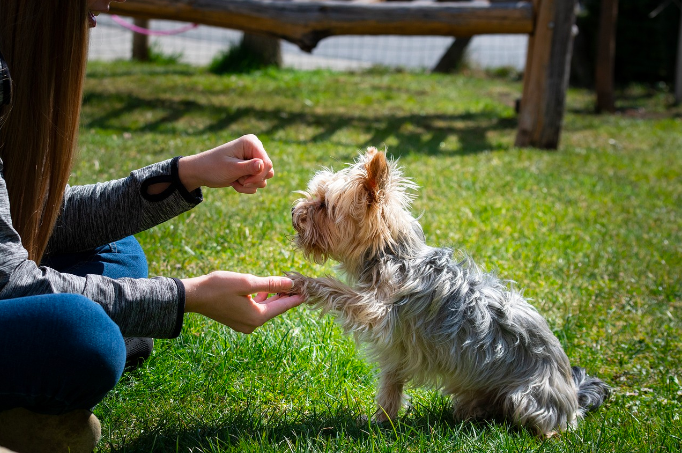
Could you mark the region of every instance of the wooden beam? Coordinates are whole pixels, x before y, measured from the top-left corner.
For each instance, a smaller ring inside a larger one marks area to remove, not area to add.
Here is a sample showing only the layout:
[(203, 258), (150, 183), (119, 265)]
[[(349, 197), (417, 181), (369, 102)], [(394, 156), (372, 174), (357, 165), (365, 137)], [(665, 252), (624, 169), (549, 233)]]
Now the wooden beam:
[(528, 57), (524, 79), (524, 87), (520, 106), (518, 131), (515, 145), (521, 147), (530, 146), (547, 149), (557, 149), (563, 120), (566, 93), (568, 85), (573, 38), (573, 26), (575, 22), (575, 12), (576, 0), (536, 0), (538, 13), (534, 32), (529, 41)]
[(128, 0), (124, 3), (112, 2), (110, 13), (140, 18), (177, 20), (240, 30), (247, 32), (281, 38), (296, 44), (303, 50), (310, 51), (325, 37), (337, 35), (415, 35), (470, 36), (481, 34), (527, 34), (533, 31), (533, 7), (530, 1), (429, 3), (404, 1), (381, 3), (347, 2), (335, 0), (325, 1), (245, 0)]

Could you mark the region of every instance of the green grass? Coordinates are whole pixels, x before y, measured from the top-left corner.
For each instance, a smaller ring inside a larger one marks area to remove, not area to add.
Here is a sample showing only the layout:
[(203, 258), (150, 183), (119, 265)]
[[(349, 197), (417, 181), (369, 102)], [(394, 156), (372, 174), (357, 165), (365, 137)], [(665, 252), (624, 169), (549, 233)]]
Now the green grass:
[(126, 63), (90, 65), (82, 121), (80, 160), (71, 183), (86, 183), (125, 176), (131, 170), (172, 156), (196, 153), (246, 133), (257, 133), (274, 161), (276, 174), (266, 189), (251, 197), (228, 190), (206, 190), (204, 203), (192, 211), (138, 236), (148, 255), (151, 275), (186, 277), (220, 269), (274, 276), (293, 269), (312, 275), (333, 272), (332, 262), (320, 267), (307, 262), (291, 246), (290, 206), (315, 170), (323, 166), (341, 167), (367, 145), (386, 146), (421, 187), (415, 206), (429, 242), (468, 251), (479, 264), (517, 282), (550, 323), (572, 361), (615, 387), (614, 398), (571, 432), (545, 442), (505, 424), (454, 424), (445, 398), (428, 389), (409, 389), (413, 404), (392, 427), (384, 429), (356, 422), (361, 415), (372, 412), (376, 369), (330, 319), (301, 306), (247, 336), (200, 317), (188, 314), (179, 339), (158, 341), (151, 359), (139, 370), (125, 375), (115, 389), (95, 410), (104, 428), (99, 452), (308, 452), (470, 451), (613, 452), (682, 450), (682, 280), (682, 109), (670, 107), (670, 94), (636, 87), (620, 93), (617, 115), (598, 116), (591, 113), (592, 94), (571, 90), (559, 152), (513, 148), (516, 121), (513, 106), (522, 86), (518, 81), (472, 74), (449, 76), (375, 70), (355, 74), (314, 71), (267, 70), (244, 75), (218, 76), (182, 65), (139, 65)]

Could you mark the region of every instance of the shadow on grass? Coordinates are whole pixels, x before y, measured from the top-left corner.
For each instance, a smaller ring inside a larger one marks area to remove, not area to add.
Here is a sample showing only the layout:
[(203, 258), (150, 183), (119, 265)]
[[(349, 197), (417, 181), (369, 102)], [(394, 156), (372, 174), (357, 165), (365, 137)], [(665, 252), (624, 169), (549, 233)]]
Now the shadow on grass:
[[(487, 110), (454, 115), (434, 114), (348, 113), (270, 110), (265, 108), (241, 107), (231, 109), (190, 100), (145, 99), (138, 97), (91, 93), (84, 98), (84, 105), (97, 105), (97, 110), (103, 113), (85, 122), (84, 126), (117, 132), (131, 132), (171, 134), (200, 135), (224, 131), (238, 121), (252, 120), (261, 125), (259, 130), (251, 130), (247, 132), (265, 135), (274, 135), (299, 126), (314, 127), (319, 131), (304, 139), (290, 140), (288, 142), (305, 144), (309, 143), (334, 142), (334, 135), (346, 128), (371, 136), (363, 142), (356, 147), (376, 146), (381, 147), (388, 139), (397, 140), (398, 157), (414, 152), (424, 155), (464, 155), (499, 149), (501, 145), (490, 143), (488, 132), (506, 130), (513, 135), (517, 121), (515, 117), (501, 117), (497, 111)], [(191, 120), (194, 115), (211, 119), (210, 123), (187, 131), (188, 127), (182, 125), (182, 121)], [(444, 145), (450, 138), (455, 138), (458, 144), (457, 148)], [(137, 118), (138, 124), (130, 126), (130, 118)], [(153, 118), (144, 114), (151, 111), (156, 112)]]
[(673, 93), (666, 92), (652, 87), (640, 86), (636, 86), (623, 89), (617, 90), (615, 94), (615, 112), (596, 112), (596, 100), (594, 99), (579, 106), (568, 106), (565, 111), (572, 114), (583, 115), (589, 117), (596, 117), (614, 115), (639, 119), (658, 119), (671, 118), (676, 119), (682, 117), (682, 104), (676, 104)]
[(205, 423), (198, 421), (181, 429), (152, 426), (145, 427), (144, 433), (131, 441), (106, 451), (131, 453), (158, 451), (221, 451), (225, 449), (263, 445), (275, 446), (283, 443), (309, 445), (319, 442), (324, 443), (333, 441), (342, 443), (346, 440), (356, 446), (379, 442), (385, 446), (393, 442), (411, 443), (415, 441), (427, 443), (436, 430), (443, 437), (479, 436), (484, 431), (502, 430), (507, 433), (519, 431), (506, 425), (494, 426), (487, 423), (455, 423), (448, 407), (402, 418), (393, 425), (389, 424), (378, 426), (361, 420), (357, 413), (344, 409), (332, 414), (284, 414), (283, 418), (254, 413), (247, 409), (235, 414), (228, 414), (221, 420)]
[(120, 445), (111, 446), (101, 445), (99, 450), (115, 453), (128, 453), (184, 451), (277, 451), (281, 445), (288, 451), (309, 451), (317, 445), (324, 446), (324, 451), (344, 451), (345, 447), (357, 451), (392, 451), (397, 444), (405, 451), (423, 451), (432, 447), (434, 443), (450, 448), (455, 447), (468, 451), (474, 446), (510, 436), (510, 442), (536, 448), (542, 441), (527, 430), (515, 427), (501, 420), (455, 422), (447, 399), (443, 398), (444, 403), (437, 403), (433, 406), (410, 410), (395, 422), (381, 425), (372, 424), (359, 415), (359, 409), (343, 407), (330, 407), (323, 413), (297, 413), (293, 411), (281, 413), (274, 409), (269, 414), (267, 408), (246, 407), (238, 411), (221, 414), (208, 414), (213, 420), (202, 420), (177, 414), (178, 425), (164, 418), (164, 425), (148, 425), (140, 428), (140, 435)]

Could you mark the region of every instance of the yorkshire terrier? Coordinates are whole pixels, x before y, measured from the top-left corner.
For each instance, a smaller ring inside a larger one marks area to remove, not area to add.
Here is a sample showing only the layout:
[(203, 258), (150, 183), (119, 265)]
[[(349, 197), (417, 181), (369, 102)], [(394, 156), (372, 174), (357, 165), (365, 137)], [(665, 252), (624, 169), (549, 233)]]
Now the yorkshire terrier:
[(509, 283), (483, 271), (467, 257), (456, 262), (451, 249), (430, 247), (426, 244), (421, 226), (409, 211), (417, 187), (386, 154), (371, 147), (351, 165), (336, 173), (330, 170), (318, 171), (292, 209), (292, 223), (297, 233), (294, 242), (306, 257), (320, 263), (330, 258), (340, 263), (340, 269), (347, 277), (347, 284), (331, 277), (309, 278), (293, 271), (287, 275), (294, 280), (294, 292), (304, 295), (307, 304), (335, 315), (346, 332), (352, 332), (360, 343), (368, 343), (370, 356), (380, 366), (380, 380), (373, 420), (379, 424), (396, 417), (403, 402), (403, 388), (407, 382), (434, 387), (453, 397), (456, 420), (503, 418), (543, 436), (550, 436), (574, 426), (586, 412), (597, 409), (609, 397), (610, 389), (602, 380), (587, 376), (584, 369), (571, 366), (561, 345), (542, 316)]

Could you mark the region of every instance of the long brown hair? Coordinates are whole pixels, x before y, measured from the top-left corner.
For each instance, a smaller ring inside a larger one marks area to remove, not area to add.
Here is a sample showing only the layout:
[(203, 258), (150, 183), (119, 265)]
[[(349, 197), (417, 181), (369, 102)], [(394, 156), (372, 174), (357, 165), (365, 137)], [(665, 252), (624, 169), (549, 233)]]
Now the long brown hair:
[(4, 165), (4, 175), (8, 189), (13, 226), (18, 232), (31, 259), (37, 262), (41, 260), (60, 210), (65, 188), (77, 150), (76, 144), (87, 56), (88, 33), (86, 0), (0, 0), (0, 47), (10, 70), (13, 81), (13, 95), (11, 107), (0, 130), (0, 156)]

